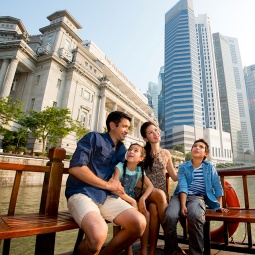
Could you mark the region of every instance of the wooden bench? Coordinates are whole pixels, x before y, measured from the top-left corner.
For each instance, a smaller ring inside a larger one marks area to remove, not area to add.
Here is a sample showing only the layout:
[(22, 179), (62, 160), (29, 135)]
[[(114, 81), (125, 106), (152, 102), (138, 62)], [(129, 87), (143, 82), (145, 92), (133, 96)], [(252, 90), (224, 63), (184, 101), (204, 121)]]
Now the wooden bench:
[[(217, 170), (224, 188), (223, 206), (229, 209), (229, 213), (225, 214), (211, 209), (207, 209), (205, 216), (206, 222), (204, 226), (204, 255), (211, 255), (211, 248), (228, 251), (235, 252), (239, 254), (255, 254), (255, 246), (252, 240), (252, 229), (251, 224), (255, 222), (255, 204), (251, 209), (249, 194), (254, 193), (254, 191), (248, 189), (248, 176), (255, 176), (255, 167), (246, 168)], [(244, 199), (244, 207), (238, 208), (230, 208), (226, 206), (226, 191), (224, 183), (226, 178), (224, 177), (234, 177), (242, 179)], [(237, 242), (233, 243), (229, 242), (228, 225), (230, 223), (242, 223), (240, 222), (246, 223), (247, 242)], [(211, 241), (210, 229), (210, 225), (211, 221), (223, 221), (224, 227), (224, 243), (216, 243)], [(178, 242), (183, 244), (187, 244), (189, 243), (187, 231), (186, 226), (186, 219), (181, 217), (180, 222), (183, 229), (182, 234), (178, 234)], [(160, 231), (159, 235), (159, 239), (164, 239), (164, 233)], [(168, 180), (166, 184), (169, 191), (169, 183)], [(167, 174), (167, 180), (169, 177)]]
[[(248, 176), (255, 176), (255, 167), (246, 168), (217, 170), (221, 180), (222, 185), (224, 188), (223, 206), (229, 209), (229, 213), (216, 212), (213, 210), (207, 210), (206, 215), (206, 223), (204, 229), (204, 235), (205, 249), (204, 254), (207, 255), (211, 254), (211, 248), (241, 253), (255, 254), (255, 247), (252, 240), (252, 230), (251, 223), (255, 223), (255, 205), (253, 204), (253, 208), (250, 207), (250, 201), (249, 194), (254, 193), (254, 191), (248, 189)], [(234, 177), (242, 179), (244, 199), (244, 207), (238, 208), (229, 208), (226, 205), (226, 192), (224, 184), (226, 177)], [(247, 242), (238, 242), (233, 243), (229, 242), (228, 225), (230, 223), (242, 223), (240, 222), (246, 223)], [(215, 243), (211, 242), (210, 235), (210, 221), (223, 221), (224, 227), (224, 243), (220, 244)]]
[[(16, 172), (11, 194), (9, 206), (7, 214), (0, 216), (0, 240), (4, 240), (2, 255), (9, 255), (11, 238), (13, 238), (36, 235), (35, 255), (53, 255), (54, 253), (55, 240), (56, 232), (80, 228), (67, 211), (63, 212), (58, 212), (62, 179), (63, 173), (68, 173), (63, 164), (62, 161), (65, 157), (65, 149), (53, 148), (49, 150), (49, 161), (46, 166), (41, 166), (5, 163), (0, 163), (0, 170), (11, 170)], [(42, 194), (40, 199), (40, 207), (37, 213), (15, 214), (15, 210), (21, 181), (22, 173), (26, 172), (37, 172), (44, 173), (44, 179), (42, 185)]]

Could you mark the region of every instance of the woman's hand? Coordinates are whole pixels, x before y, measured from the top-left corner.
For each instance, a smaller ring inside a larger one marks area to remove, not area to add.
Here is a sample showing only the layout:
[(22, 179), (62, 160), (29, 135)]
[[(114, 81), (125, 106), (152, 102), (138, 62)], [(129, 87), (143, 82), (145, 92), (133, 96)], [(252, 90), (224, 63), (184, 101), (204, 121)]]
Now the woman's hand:
[(145, 198), (142, 196), (139, 200), (138, 204), (138, 208), (139, 210), (142, 214), (146, 214), (147, 210), (146, 207)]

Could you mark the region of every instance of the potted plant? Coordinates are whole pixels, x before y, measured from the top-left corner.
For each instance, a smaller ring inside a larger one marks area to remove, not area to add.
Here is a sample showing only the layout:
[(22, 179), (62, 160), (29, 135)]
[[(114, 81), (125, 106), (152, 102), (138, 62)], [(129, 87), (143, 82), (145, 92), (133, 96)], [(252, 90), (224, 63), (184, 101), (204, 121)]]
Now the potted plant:
[(10, 153), (10, 154), (14, 152), (15, 152), (16, 146), (12, 145), (7, 145), (4, 150), (6, 151), (4, 152)]
[(22, 155), (27, 151), (26, 147), (18, 147), (17, 149), (18, 153)]

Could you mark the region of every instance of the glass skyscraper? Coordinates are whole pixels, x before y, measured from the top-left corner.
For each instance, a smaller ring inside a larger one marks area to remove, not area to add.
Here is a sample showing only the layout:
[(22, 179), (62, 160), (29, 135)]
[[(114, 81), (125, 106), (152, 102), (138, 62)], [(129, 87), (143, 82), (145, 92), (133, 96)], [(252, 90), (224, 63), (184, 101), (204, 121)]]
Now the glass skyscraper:
[(164, 78), (165, 108), (165, 122), (164, 133), (162, 137), (162, 144), (167, 148), (172, 148), (176, 145), (183, 145), (186, 152), (190, 150), (194, 140), (203, 137), (209, 142), (211, 150), (211, 156), (215, 162), (232, 162), (232, 153), (230, 133), (223, 132), (221, 118), (221, 110), (216, 67), (212, 37), (209, 18), (205, 15), (199, 15), (195, 17), (192, 0), (181, 0), (165, 14), (165, 74)]
[(156, 83), (150, 82), (149, 81), (148, 87), (148, 91), (151, 96), (151, 99), (152, 107), (154, 111), (154, 115), (158, 120), (158, 85)]
[[(195, 18), (192, 2), (191, 0), (181, 0), (165, 14), (165, 81), (164, 85), (165, 99), (165, 135), (164, 139), (166, 148), (171, 148), (175, 145), (180, 144), (184, 144), (184, 147), (190, 148), (190, 146), (194, 140), (194, 135), (196, 127), (202, 130), (203, 126), (202, 109), (200, 85), (199, 64), (197, 49)], [(186, 125), (194, 127), (193, 131), (186, 135), (184, 135), (184, 128), (177, 128)]]
[(235, 80), (235, 81), (237, 96), (241, 126), (242, 136), (243, 148), (244, 152), (248, 151), (253, 152), (254, 150), (253, 139), (252, 135), (250, 117), (248, 105), (247, 100), (247, 94), (246, 90), (243, 70), (240, 52), (239, 49), (238, 39), (232, 37), (224, 36), (224, 38), (228, 41), (230, 48), (232, 62)]
[(165, 95), (164, 90), (164, 67), (161, 67), (160, 70), (158, 77), (158, 93), (159, 91), (158, 100), (158, 120), (159, 126), (161, 130), (165, 130), (165, 120), (164, 107), (165, 103), (164, 96)]
[(238, 104), (236, 88), (230, 48), (228, 41), (219, 33), (214, 33), (213, 36), (216, 64), (220, 98), (221, 110), (222, 122), (223, 130), (230, 133), (232, 142), (232, 148), (234, 159), (242, 159), (243, 151), (242, 139), (241, 126)]
[(202, 105), (203, 123), (203, 128), (211, 128), (219, 130), (222, 130), (220, 103), (218, 87), (217, 75), (213, 45), (213, 41), (212, 36), (210, 25), (210, 21), (206, 14), (202, 15), (200, 14), (196, 19), (196, 27), (198, 56), (199, 62), (200, 84)]
[(250, 116), (252, 132), (253, 136), (254, 151), (255, 149), (255, 65), (251, 65), (244, 68), (244, 75), (246, 88), (247, 94), (248, 104)]

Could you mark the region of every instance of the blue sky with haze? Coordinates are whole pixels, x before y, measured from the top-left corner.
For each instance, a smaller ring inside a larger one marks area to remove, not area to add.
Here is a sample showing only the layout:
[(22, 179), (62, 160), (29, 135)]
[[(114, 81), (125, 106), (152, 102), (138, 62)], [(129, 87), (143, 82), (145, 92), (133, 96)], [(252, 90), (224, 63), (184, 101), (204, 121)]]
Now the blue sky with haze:
[[(10, 16), (21, 19), (29, 34), (34, 35), (40, 33), (39, 28), (49, 25), (49, 22), (46, 17), (56, 11), (66, 9), (81, 24), (83, 28), (78, 30), (78, 34), (82, 40), (92, 40), (125, 75), (142, 92), (146, 92), (148, 82), (152, 81), (157, 83), (159, 70), (164, 63), (164, 21), (165, 13), (178, 1), (176, 0), (78, 0), (46, 0), (42, 1), (22, 0), (10, 0), (1, 2), (0, 16)], [(212, 32), (219, 32), (224, 35), (238, 38), (243, 65), (248, 65), (255, 64), (255, 17), (254, 13), (255, 7), (255, 0), (193, 0), (195, 15), (207, 13), (211, 21), (211, 28)]]

